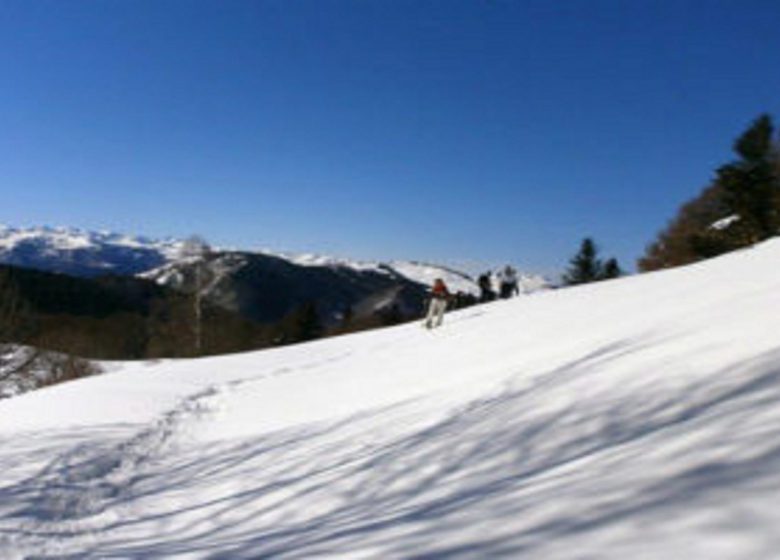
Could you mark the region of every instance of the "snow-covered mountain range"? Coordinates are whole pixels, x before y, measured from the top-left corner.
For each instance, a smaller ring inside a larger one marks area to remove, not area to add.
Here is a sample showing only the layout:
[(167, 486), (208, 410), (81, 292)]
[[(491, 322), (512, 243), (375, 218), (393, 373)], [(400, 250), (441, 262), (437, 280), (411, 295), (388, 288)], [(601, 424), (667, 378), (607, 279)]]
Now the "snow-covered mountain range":
[[(383, 324), (416, 318), (423, 313), (427, 290), (436, 278), (442, 278), (453, 292), (465, 294), (459, 301), (460, 306), (479, 293), (476, 282), (469, 275), (447, 267), (411, 261), (369, 262), (314, 255), (271, 252), (266, 250), (243, 250), (201, 247), (198, 251), (192, 240), (165, 239), (159, 240), (107, 232), (94, 232), (68, 228), (21, 228), (0, 227), (0, 263), (88, 278), (100, 278), (107, 275), (139, 277), (180, 292), (199, 293), (207, 303), (259, 324), (274, 324), (307, 305), (314, 304), (319, 318), (325, 327), (345, 326), (347, 316), (353, 327), (379, 321)], [(521, 291), (528, 293), (549, 287), (547, 281), (539, 276), (520, 275)]]
[(182, 241), (173, 239), (157, 240), (108, 232), (95, 232), (72, 228), (53, 228), (49, 227), (27, 228), (17, 228), (0, 225), (0, 263), (85, 277), (108, 274), (135, 275), (163, 265), (181, 256)]
[(780, 238), (697, 265), (485, 304), (446, 315), (444, 327), (430, 331), (411, 324), (266, 351), (201, 359), (106, 365), (107, 373), (0, 401), (0, 557), (10, 560), (36, 558), (521, 558), (535, 560), (688, 558), (714, 560), (776, 559), (780, 540), (780, 313)]
[[(161, 240), (109, 232), (95, 232), (72, 228), (17, 228), (0, 225), (0, 263), (88, 277), (107, 274), (130, 275), (143, 275), (164, 283), (170, 280), (171, 265), (189, 260), (184, 253), (185, 240), (169, 238)], [(217, 253), (241, 252), (262, 254), (282, 259), (299, 266), (349, 270), (357, 272), (372, 272), (400, 277), (429, 286), (435, 278), (443, 278), (453, 291), (476, 294), (478, 289), (474, 280), (469, 275), (444, 266), (412, 261), (368, 262), (308, 254), (300, 254), (265, 251), (235, 251), (216, 248)], [(521, 286), (524, 291), (530, 292), (549, 287), (549, 282), (539, 275), (521, 274)]]

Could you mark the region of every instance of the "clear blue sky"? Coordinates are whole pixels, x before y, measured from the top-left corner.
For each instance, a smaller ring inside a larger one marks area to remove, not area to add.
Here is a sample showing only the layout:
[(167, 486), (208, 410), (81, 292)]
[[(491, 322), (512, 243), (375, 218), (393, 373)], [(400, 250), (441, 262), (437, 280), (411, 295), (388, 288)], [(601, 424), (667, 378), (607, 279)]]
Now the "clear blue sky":
[(562, 269), (587, 234), (629, 267), (681, 204), (706, 185), (716, 167), (731, 158), (731, 141), (762, 111), (780, 116), (780, 1), (522, 0), (427, 1), (379, 0), (328, 1), (0, 0), (0, 222), (12, 225), (67, 225), (161, 236), (200, 233), (216, 244), (316, 252), (364, 258), (414, 258), (477, 266), (514, 262), (523, 269), (550, 272)]

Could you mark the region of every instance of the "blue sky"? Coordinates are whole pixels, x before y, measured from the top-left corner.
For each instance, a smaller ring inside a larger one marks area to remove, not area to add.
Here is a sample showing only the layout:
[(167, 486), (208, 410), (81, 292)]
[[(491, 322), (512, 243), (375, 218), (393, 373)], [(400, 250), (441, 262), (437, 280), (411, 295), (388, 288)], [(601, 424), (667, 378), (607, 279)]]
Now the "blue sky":
[(408, 258), (439, 261), (474, 268), (511, 262), (523, 269), (550, 273), (562, 269), (587, 234), (629, 268), (680, 205), (706, 185), (717, 166), (731, 159), (731, 141), (761, 112), (780, 113), (780, 1), (666, 1), (354, 0), (203, 1), (135, 0), (70, 1), (1, 0), (0, 11), (0, 222), (12, 225), (66, 225), (160, 236), (199, 233), (216, 244), (316, 252), (363, 258)]

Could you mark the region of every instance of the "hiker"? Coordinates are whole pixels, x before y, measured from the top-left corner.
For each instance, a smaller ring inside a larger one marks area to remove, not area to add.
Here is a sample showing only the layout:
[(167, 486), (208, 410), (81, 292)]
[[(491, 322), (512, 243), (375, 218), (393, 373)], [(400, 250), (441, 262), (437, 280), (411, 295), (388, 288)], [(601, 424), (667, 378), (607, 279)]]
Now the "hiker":
[(500, 297), (503, 299), (507, 299), (515, 295), (519, 295), (518, 279), (516, 271), (509, 264), (499, 273)]
[(491, 274), (489, 271), (479, 276), (478, 281), (478, 286), (480, 290), (480, 302), (483, 303), (489, 302), (495, 300), (496, 296), (492, 286)]
[(448, 301), (451, 297), (449, 290), (442, 279), (437, 278), (434, 283), (430, 291), (430, 298), (428, 310), (424, 326), (429, 329), (440, 326), (443, 320), (443, 316), (446, 310)]

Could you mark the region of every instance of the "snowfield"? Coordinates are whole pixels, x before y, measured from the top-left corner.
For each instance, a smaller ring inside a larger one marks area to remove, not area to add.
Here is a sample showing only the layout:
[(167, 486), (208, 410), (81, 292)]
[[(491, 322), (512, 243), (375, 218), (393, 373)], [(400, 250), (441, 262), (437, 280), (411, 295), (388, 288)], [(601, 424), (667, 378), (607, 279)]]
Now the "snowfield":
[(497, 302), (447, 315), (444, 327), (431, 333), (414, 324), (268, 351), (205, 359), (132, 364), (105, 375), (52, 387), (0, 402), (0, 558), (331, 558), (716, 559), (780, 559), (780, 239), (759, 246), (694, 266)]

